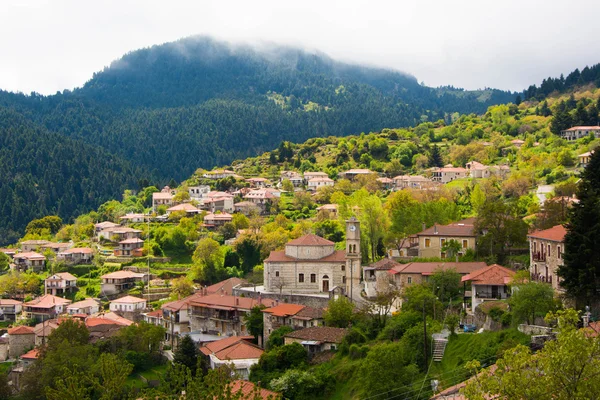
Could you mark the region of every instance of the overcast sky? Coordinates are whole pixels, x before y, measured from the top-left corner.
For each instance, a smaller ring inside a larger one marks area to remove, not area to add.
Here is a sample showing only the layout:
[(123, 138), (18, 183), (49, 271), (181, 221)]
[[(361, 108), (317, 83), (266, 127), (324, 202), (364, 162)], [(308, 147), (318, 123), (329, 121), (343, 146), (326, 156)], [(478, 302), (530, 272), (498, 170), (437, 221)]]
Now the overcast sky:
[(359, 1), (305, 0), (293, 2), (284, 0), (262, 1), (258, 0), (228, 1), (224, 0), (162, 1), (0, 0), (0, 88), (13, 91), (51, 93), (80, 86), (113, 60), (132, 50), (197, 34), (208, 34), (224, 40), (250, 42), (262, 40), (320, 50), (337, 59), (392, 68), (410, 73), (429, 86), (450, 85), (472, 89), (487, 87), (520, 90), (545, 78), (600, 62), (600, 29), (597, 21), (600, 14), (600, 0), (545, 1), (519, 0), (488, 1), (484, 0), (431, 0)]

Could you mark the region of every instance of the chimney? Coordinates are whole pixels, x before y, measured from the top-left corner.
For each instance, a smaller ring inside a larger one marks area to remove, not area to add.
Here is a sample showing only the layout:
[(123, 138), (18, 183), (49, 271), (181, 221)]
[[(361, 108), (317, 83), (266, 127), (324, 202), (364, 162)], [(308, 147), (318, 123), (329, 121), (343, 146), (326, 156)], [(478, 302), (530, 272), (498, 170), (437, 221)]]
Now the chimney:
[(438, 233), (437, 224), (434, 224), (434, 234), (437, 234)]
[(422, 222), (422, 230), (424, 231), (426, 228), (426, 223), (424, 222)]
[(236, 306), (239, 306), (239, 298), (237, 297), (236, 296), (235, 301)]

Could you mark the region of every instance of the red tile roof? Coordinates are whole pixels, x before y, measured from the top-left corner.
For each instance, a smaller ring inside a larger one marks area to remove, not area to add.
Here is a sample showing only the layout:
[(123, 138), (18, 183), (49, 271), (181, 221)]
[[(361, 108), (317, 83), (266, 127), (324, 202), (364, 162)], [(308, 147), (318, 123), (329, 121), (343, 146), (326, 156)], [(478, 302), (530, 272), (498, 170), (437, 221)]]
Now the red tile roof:
[(60, 253), (65, 254), (91, 254), (93, 253), (93, 249), (91, 248), (84, 247), (82, 248), (74, 248), (68, 249)]
[(478, 270), (477, 270), (461, 278), (463, 283), (469, 281), (473, 284), (501, 286), (506, 285), (515, 274), (515, 272), (498, 264), (494, 264)]
[[(299, 261), (315, 262), (313, 261), (324, 262), (334, 262), (336, 263), (345, 262), (346, 258), (345, 251), (343, 250), (336, 250), (332, 254), (317, 260), (301, 260)], [(272, 251), (267, 259), (263, 260), (266, 262), (298, 262), (299, 259), (287, 256), (283, 250), (281, 251)]]
[(263, 313), (267, 313), (279, 317), (286, 317), (291, 316), (296, 314), (307, 306), (297, 304), (293, 304), (283, 303), (273, 307), (262, 310)]
[[(229, 386), (233, 395), (239, 395), (241, 400), (255, 400), (255, 384), (251, 382), (241, 380), (237, 380), (230, 383)], [(279, 394), (275, 392), (266, 389), (260, 388), (258, 390), (258, 395), (259, 399), (264, 400), (275, 400), (281, 398)]]
[(257, 346), (246, 341), (241, 341), (213, 354), (220, 360), (229, 360), (252, 359), (259, 359), (264, 352), (261, 348)]
[(13, 256), (14, 259), (20, 259), (20, 258), (36, 260), (44, 260), (47, 258), (46, 257), (38, 253), (34, 252), (21, 252), (23, 253), (18, 253)]
[(129, 295), (113, 300), (112, 299), (111, 303), (139, 303), (146, 302), (146, 300), (144, 299)]
[(389, 272), (391, 274), (415, 274), (430, 275), (438, 269), (454, 269), (461, 274), (467, 274), (486, 267), (486, 262), (413, 262), (406, 264), (401, 264), (397, 267), (392, 268)]
[(212, 342), (210, 342), (200, 348), (201, 352), (206, 355), (219, 352), (241, 341), (253, 340), (255, 338), (252, 336), (233, 336), (229, 337)]
[(319, 327), (311, 327), (288, 333), (284, 337), (306, 340), (318, 341), (322, 342), (335, 343), (340, 343), (345, 335), (347, 334), (348, 330), (344, 328), (326, 327), (321, 326)]
[(458, 236), (462, 237), (471, 236), (475, 236), (474, 227), (474, 219), (466, 219), (461, 221), (460, 221), (446, 225), (435, 225), (422, 231), (417, 234), (419, 236)]
[(373, 268), (377, 270), (390, 270), (394, 268), (398, 268), (404, 266), (397, 262), (392, 259), (388, 258), (384, 258), (368, 266), (368, 268)]
[(162, 309), (157, 309), (159, 310), (156, 310), (149, 312), (145, 314), (147, 317), (160, 318), (161, 318), (163, 314)]
[(225, 294), (232, 295), (232, 288), (242, 283), (247, 282), (244, 280), (239, 278), (235, 278), (230, 278), (207, 287), (206, 289), (207, 293), (219, 293), (223, 292)]
[(8, 329), (8, 334), (11, 335), (19, 335), (34, 334), (34, 328), (27, 326), (20, 326)]
[[(189, 302), (193, 306), (217, 309), (232, 310), (239, 309), (246, 310), (250, 310), (260, 303), (255, 299), (250, 298), (217, 294), (212, 294), (206, 296), (196, 297)], [(274, 305), (276, 301), (269, 299), (262, 299), (261, 304), (270, 307)]]
[(333, 246), (336, 244), (333, 242), (325, 239), (319, 236), (312, 234), (308, 234), (293, 240), (287, 243), (287, 245), (298, 246)]
[(38, 357), (39, 351), (40, 350), (35, 348), (33, 349), (22, 355), (21, 354), (21, 359), (37, 359)]
[(53, 295), (48, 294), (43, 296), (42, 296), (28, 302), (24, 303), (24, 306), (39, 308), (51, 308), (57, 305), (66, 305), (71, 303), (71, 300), (61, 298)]
[(557, 225), (553, 227), (545, 230), (543, 230), (534, 232), (528, 235), (528, 237), (533, 238), (558, 242), (563, 242), (565, 236), (567, 232), (566, 228), (562, 225)]

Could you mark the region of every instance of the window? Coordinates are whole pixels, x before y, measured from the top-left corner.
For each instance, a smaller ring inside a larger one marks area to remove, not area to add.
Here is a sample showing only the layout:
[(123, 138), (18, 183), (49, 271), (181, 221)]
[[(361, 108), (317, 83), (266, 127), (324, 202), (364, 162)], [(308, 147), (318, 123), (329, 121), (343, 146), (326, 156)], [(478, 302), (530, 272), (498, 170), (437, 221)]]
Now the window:
[(407, 279), (407, 283), (410, 284), (412, 284), (412, 277), (408, 277)]
[(549, 243), (547, 246), (547, 256), (550, 256), (551, 254), (551, 247)]
[(342, 283), (345, 284), (346, 282), (346, 276), (343, 276), (342, 279)]
[(468, 240), (464, 239), (466, 240), (462, 240), (462, 246), (463, 248), (467, 248), (468, 246)]
[(446, 253), (445, 252), (441, 252), (441, 258), (444, 259), (446, 258)]
[(431, 246), (431, 240), (428, 238), (426, 238), (425, 241), (425, 247), (428, 248)]
[(441, 239), (440, 240), (440, 246), (443, 247), (446, 241), (447, 240), (443, 238)]
[(275, 271), (275, 276), (278, 277), (279, 277), (279, 271)]
[(304, 282), (304, 275), (305, 274), (301, 273), (299, 275), (299, 282), (302, 283)]
[(561, 246), (557, 246), (557, 255), (558, 259), (562, 259), (562, 255)]
[(316, 274), (312, 274), (311, 273), (310, 278), (311, 283), (316, 283)]
[(345, 271), (345, 265), (341, 265), (341, 271)]

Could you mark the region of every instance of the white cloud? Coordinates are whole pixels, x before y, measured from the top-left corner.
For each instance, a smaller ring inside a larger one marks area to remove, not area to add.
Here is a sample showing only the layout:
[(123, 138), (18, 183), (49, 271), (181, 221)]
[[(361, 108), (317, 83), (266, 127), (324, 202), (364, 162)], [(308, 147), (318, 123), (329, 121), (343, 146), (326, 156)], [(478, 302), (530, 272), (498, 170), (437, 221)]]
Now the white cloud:
[(519, 90), (546, 77), (567, 73), (575, 68), (600, 62), (600, 37), (597, 33), (596, 15), (600, 13), (600, 2), (592, 0), (575, 0), (567, 3), (555, 1), (511, 0), (496, 2), (481, 0), (346, 1), (308, 0), (294, 3), (280, 0), (258, 1), (119, 1), (85, 2), (74, 0), (39, 1), (5, 0), (0, 3), (0, 54), (0, 88), (15, 91), (49, 93), (82, 85), (94, 73), (129, 51), (195, 34), (206, 34), (233, 41), (252, 41), (263, 40), (318, 49), (338, 59), (388, 67), (411, 73), (430, 86), (451, 85), (473, 89), (485, 86)]

